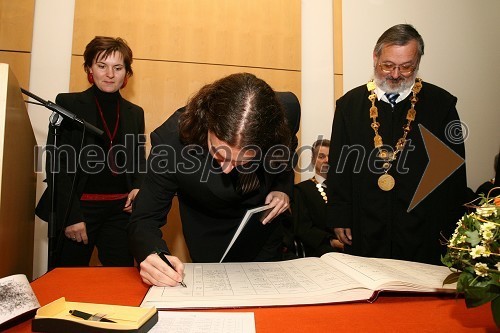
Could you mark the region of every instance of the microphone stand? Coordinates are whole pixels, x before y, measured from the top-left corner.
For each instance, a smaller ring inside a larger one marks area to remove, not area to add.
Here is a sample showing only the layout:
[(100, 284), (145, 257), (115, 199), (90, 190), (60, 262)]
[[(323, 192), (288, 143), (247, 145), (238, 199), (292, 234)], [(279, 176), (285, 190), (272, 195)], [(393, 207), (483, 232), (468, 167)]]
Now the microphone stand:
[(57, 215), (56, 211), (57, 207), (56, 188), (57, 183), (56, 178), (56, 164), (58, 159), (56, 155), (57, 153), (59, 131), (59, 127), (62, 121), (62, 117), (57, 113), (53, 112), (49, 119), (49, 136), (52, 140), (46, 149), (50, 149), (50, 158), (48, 171), (48, 182), (50, 201), (50, 209), (48, 225), (48, 271), (49, 271), (56, 267), (58, 259), (57, 236), (56, 230), (57, 222)]
[[(56, 177), (58, 168), (57, 163), (57, 155), (59, 131), (59, 127), (63, 119), (69, 119), (84, 126), (93, 133), (99, 136), (103, 134), (103, 131), (79, 118), (74, 114), (60, 106), (49, 101), (44, 100), (28, 91), (21, 88), (22, 93), (34, 99), (47, 108), (53, 111), (49, 119), (49, 136), (52, 140), (49, 145), (50, 149), (50, 156), (49, 167), (47, 171), (48, 185), (50, 201), (50, 209), (48, 221), (48, 272), (56, 267), (58, 259), (57, 237), (56, 233), (57, 219), (57, 204), (56, 189), (57, 181)], [(65, 221), (63, 221), (63, 229), (65, 226)]]

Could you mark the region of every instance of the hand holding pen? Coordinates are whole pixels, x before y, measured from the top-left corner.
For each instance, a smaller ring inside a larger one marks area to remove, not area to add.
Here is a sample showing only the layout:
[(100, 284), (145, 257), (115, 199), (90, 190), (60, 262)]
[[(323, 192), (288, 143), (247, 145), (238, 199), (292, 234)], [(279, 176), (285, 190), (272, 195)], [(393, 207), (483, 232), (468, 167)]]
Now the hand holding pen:
[[(156, 253), (162, 260), (164, 262), (171, 268), (175, 271), (177, 271), (170, 261), (168, 259), (163, 251), (157, 250)], [(185, 283), (184, 283), (182, 279), (179, 283), (184, 287), (186, 288), (187, 287)]]
[[(168, 252), (157, 248), (139, 264), (140, 272), (139, 272), (143, 282), (147, 284), (161, 287), (172, 286), (177, 286), (182, 280), (184, 269), (184, 264), (177, 257), (169, 255), (167, 259)], [(162, 252), (162, 256), (166, 258), (164, 259), (158, 254)]]

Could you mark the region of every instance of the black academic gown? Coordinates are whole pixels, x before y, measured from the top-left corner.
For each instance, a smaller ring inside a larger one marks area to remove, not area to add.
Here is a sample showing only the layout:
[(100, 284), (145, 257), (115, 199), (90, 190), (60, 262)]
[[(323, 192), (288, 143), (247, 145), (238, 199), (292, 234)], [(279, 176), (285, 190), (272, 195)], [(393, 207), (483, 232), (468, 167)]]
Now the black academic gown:
[(327, 228), (327, 206), (322, 196), (316, 187), (316, 183), (309, 179), (295, 185), (292, 206), (292, 211), (294, 230), (295, 236), (302, 242), (306, 256), (313, 256), (318, 257), (328, 252), (333, 252), (334, 250), (330, 243), (330, 239), (334, 236), (330, 228)]
[[(457, 99), (446, 91), (434, 85), (424, 82), (415, 107), (417, 114), (408, 137), (409, 141), (389, 172), (395, 179), (395, 186), (393, 190), (386, 192), (378, 188), (377, 181), (381, 173), (380, 160), (377, 161), (373, 143), (374, 131), (370, 126), (372, 121), (368, 114), (372, 103), (368, 100), (369, 93), (365, 84), (350, 91), (337, 101), (332, 131), (330, 154), (330, 167), (327, 179), (329, 203), (328, 210), (328, 221), (333, 227), (352, 228), (352, 246), (345, 246), (345, 252), (363, 256), (391, 258), (439, 264), (440, 254), (447, 249), (441, 244), (442, 236), (448, 237), (453, 230), (457, 221), (465, 210), (461, 205), (465, 203), (466, 180), (465, 163), (412, 210), (408, 213), (408, 208), (428, 162), (428, 158), (419, 126), (423, 126), (464, 159), (465, 157), (463, 140), (457, 139), (457, 132), (461, 138), (461, 131), (456, 105)], [(394, 111), (389, 104), (382, 101), (375, 101), (379, 111), (378, 121), (380, 125), (379, 132), (385, 144), (393, 147), (402, 134), (407, 112), (410, 106), (410, 96), (396, 105)], [(449, 131), (452, 127), (459, 132)]]
[[(166, 222), (166, 218), (171, 206), (173, 197), (178, 196), (180, 213), (186, 244), (193, 262), (218, 262), (222, 256), (247, 209), (253, 208), (264, 204), (265, 198), (270, 191), (281, 191), (291, 196), (294, 174), (290, 166), (286, 171), (276, 173), (261, 171), (261, 187), (257, 190), (243, 197), (236, 192), (230, 175), (222, 173), (207, 150), (198, 146), (194, 147), (183, 144), (179, 138), (179, 117), (184, 109), (178, 110), (163, 124), (151, 133), (152, 148), (148, 160), (148, 172), (140, 191), (136, 198), (129, 228), (129, 238), (133, 255), (139, 263), (157, 249), (169, 252), (168, 248), (162, 237), (160, 229)], [(281, 242), (283, 236), (275, 233), (279, 223), (278, 219), (251, 234), (241, 234), (240, 238), (250, 240), (249, 244), (235, 253), (228, 261), (249, 261), (266, 258), (260, 251), (273, 240)], [(300, 109), (297, 98), (291, 93), (278, 93), (278, 97), (283, 101), (290, 129), (294, 138), (299, 127)]]

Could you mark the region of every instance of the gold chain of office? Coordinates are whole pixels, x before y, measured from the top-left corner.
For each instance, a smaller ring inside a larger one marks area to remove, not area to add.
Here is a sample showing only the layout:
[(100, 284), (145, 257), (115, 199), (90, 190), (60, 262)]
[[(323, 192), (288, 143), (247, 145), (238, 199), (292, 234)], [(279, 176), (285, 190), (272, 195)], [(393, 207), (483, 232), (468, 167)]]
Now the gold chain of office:
[(411, 106), (406, 115), (407, 123), (403, 128), (403, 134), (401, 138), (399, 138), (395, 146), (395, 149), (391, 152), (383, 148), (383, 141), (378, 132), (381, 123), (377, 122), (378, 113), (378, 109), (375, 104), (377, 97), (375, 92), (376, 86), (375, 82), (372, 80), (367, 83), (367, 88), (370, 92), (368, 98), (371, 102), (371, 107), (369, 111), (372, 122), (371, 126), (375, 133), (374, 140), (374, 145), (378, 150), (378, 157), (384, 161), (383, 166), (384, 174), (379, 177), (378, 181), (378, 185), (381, 190), (386, 191), (392, 190), (395, 184), (394, 178), (388, 172), (392, 166), (392, 162), (396, 160), (397, 154), (403, 150), (407, 140), (407, 136), (411, 129), (411, 122), (415, 120), (416, 114), (415, 105), (418, 100), (417, 95), (420, 91), (422, 87), (422, 80), (416, 77), (416, 81), (412, 89)]
[(322, 184), (318, 182), (318, 180), (314, 177), (312, 177), (311, 180), (312, 181), (314, 182), (316, 187), (318, 191), (325, 203), (328, 203), (328, 198), (325, 190)]

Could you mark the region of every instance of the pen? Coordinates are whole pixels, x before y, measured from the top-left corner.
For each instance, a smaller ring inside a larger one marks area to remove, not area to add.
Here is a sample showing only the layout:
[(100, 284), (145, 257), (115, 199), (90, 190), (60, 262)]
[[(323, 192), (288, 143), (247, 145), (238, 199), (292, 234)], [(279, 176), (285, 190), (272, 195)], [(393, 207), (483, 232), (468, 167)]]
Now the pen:
[[(164, 253), (165, 252), (159, 251), (161, 250), (156, 250), (156, 254), (171, 268), (174, 270), (175, 270), (174, 266), (171, 263), (167, 258)], [(178, 282), (184, 287), (186, 288), (187, 287), (185, 283), (182, 281)]]
[(102, 316), (97, 314), (93, 315), (88, 313), (77, 310), (69, 310), (69, 313), (74, 316), (77, 317), (81, 318), (85, 320), (97, 321), (104, 322), (116, 323), (116, 322), (105, 318)]

